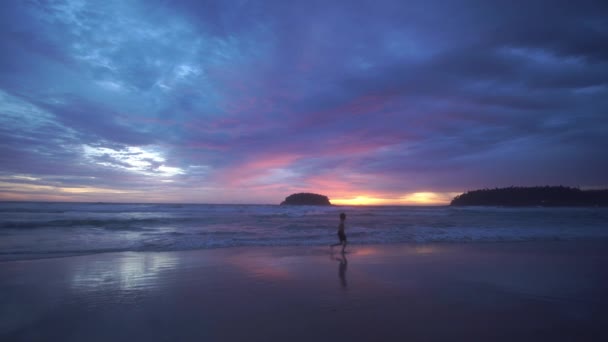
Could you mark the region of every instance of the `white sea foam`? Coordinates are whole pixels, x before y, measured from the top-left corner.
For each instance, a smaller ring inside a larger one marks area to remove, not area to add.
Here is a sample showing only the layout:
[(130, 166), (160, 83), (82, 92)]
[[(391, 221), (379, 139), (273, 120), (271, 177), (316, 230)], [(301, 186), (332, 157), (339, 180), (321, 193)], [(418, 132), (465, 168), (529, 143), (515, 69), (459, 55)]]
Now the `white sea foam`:
[(335, 243), (339, 212), (347, 212), (347, 234), (350, 244), (456, 242), (540, 241), (608, 238), (608, 208), (521, 208), (385, 207), (350, 207), (338, 206), (326, 207), (251, 205), (126, 204), (30, 203), (0, 203), (0, 260), (47, 257), (57, 255), (92, 253), (112, 251), (154, 251), (200, 249), (239, 246), (270, 246), (325, 245)]

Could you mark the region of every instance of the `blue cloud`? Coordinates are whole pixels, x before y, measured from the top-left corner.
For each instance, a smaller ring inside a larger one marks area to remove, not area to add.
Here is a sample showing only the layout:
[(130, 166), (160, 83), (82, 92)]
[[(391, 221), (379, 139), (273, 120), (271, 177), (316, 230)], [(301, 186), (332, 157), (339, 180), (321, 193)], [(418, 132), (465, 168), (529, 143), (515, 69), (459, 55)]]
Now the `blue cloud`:
[[(65, 1), (3, 1), (0, 16), (0, 151), (2, 183), (28, 184), (25, 198), (35, 193), (36, 183), (51, 195), (50, 187), (77, 186), (102, 189), (98, 196), (122, 190), (126, 200), (143, 200), (142, 192), (155, 193), (155, 199), (198, 201), (278, 202), (289, 190), (317, 190), (324, 179), (339, 195), (366, 192), (394, 199), (416, 191), (450, 192), (496, 185), (560, 184), (582, 186), (608, 186), (608, 166), (602, 149), (608, 142), (608, 62), (606, 4), (589, 0), (577, 3), (538, 1), (526, 5), (526, 11), (509, 1), (486, 2), (473, 0), (453, 4), (440, 1), (354, 1), (289, 3), (284, 1), (116, 1), (91, 2)], [(242, 187), (265, 194), (249, 198), (235, 198)], [(17, 185), (4, 192), (9, 195), (18, 192)]]

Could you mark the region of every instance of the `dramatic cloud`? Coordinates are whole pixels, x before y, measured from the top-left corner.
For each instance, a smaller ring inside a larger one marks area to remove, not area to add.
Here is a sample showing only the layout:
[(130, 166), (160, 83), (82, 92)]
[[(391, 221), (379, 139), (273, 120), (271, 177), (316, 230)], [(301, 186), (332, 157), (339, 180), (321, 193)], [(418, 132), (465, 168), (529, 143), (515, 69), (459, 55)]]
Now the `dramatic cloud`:
[(0, 200), (156, 201), (222, 203), (278, 203), (292, 192), (308, 191), (326, 194), (337, 204), (384, 204), (445, 203), (456, 193), (475, 188), (516, 185), (608, 186), (608, 59), (608, 6), (605, 1), (320, 1), (159, 1), (9, 0), (0, 2), (0, 158)]

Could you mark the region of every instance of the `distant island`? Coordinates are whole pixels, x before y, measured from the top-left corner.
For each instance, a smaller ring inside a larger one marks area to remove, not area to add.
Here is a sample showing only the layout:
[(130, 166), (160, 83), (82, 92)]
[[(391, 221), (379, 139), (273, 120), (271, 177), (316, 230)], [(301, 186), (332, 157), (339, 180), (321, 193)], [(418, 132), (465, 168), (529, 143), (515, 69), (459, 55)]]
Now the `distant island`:
[(582, 190), (575, 188), (560, 186), (545, 186), (543, 187), (514, 187), (476, 190), (467, 192), (457, 196), (451, 201), (451, 206), (545, 206), (549, 207), (570, 206), (608, 206), (608, 190)]
[(327, 196), (311, 193), (297, 193), (289, 196), (285, 198), (285, 200), (280, 204), (283, 205), (331, 205), (328, 197)]

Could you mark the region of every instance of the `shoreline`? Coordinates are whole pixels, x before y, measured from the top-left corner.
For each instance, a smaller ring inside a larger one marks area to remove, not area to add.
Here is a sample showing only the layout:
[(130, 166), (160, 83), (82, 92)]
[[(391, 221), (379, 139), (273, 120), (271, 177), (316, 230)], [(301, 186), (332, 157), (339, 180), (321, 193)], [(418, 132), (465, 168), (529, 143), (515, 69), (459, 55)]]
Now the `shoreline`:
[(298, 341), (348, 339), (355, 341), (393, 340), (436, 341), (451, 339), (496, 340), (597, 340), (607, 337), (603, 322), (608, 313), (608, 268), (608, 244), (604, 241), (591, 242), (556, 241), (552, 242), (486, 243), (440, 243), (373, 245), (354, 245), (344, 257), (337, 251), (332, 255), (327, 247), (241, 247), (165, 252), (117, 252), (32, 260), (4, 261), (0, 265), (0, 339), (37, 341), (178, 340), (204, 339), (227, 341), (261, 341), (286, 339)]
[[(245, 250), (268, 249), (308, 249), (313, 250), (330, 248), (325, 245), (289, 245), (257, 246), (219, 246), (200, 248), (169, 250), (138, 250), (120, 249), (97, 251), (69, 252), (23, 253), (10, 253), (0, 254), (0, 264), (21, 261), (32, 261), (61, 258), (79, 257), (110, 254), (131, 253), (180, 253), (199, 252), (221, 250), (237, 250), (241, 249)], [(492, 245), (531, 244), (574, 244), (597, 245), (604, 245), (608, 247), (608, 238), (580, 238), (578, 239), (525, 240), (518, 240), (494, 241), (490, 240), (438, 241), (426, 241), (418, 242), (412, 241), (408, 242), (376, 243), (359, 244), (353, 243), (348, 244), (347, 250), (370, 247), (391, 249), (403, 246), (415, 248), (415, 247), (432, 246), (445, 246)], [(20, 257), (10, 258), (10, 256), (24, 256)]]

